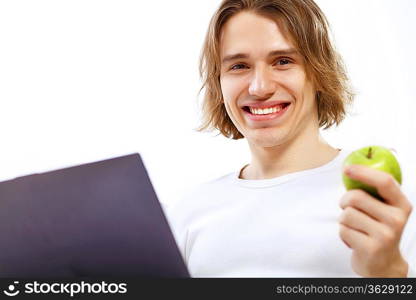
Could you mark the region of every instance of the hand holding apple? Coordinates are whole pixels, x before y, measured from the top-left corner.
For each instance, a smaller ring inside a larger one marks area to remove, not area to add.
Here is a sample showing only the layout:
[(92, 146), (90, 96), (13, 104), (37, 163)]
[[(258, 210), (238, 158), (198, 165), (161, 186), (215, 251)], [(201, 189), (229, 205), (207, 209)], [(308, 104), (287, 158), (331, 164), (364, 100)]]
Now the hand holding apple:
[(341, 199), (340, 204), (343, 211), (339, 219), (340, 227), (339, 235), (342, 240), (352, 251), (351, 264), (354, 271), (364, 277), (407, 277), (408, 265), (401, 254), (399, 246), (402, 233), (410, 215), (412, 208), (410, 203), (400, 188), (401, 178), (400, 168), (396, 159), (383, 150), (386, 148), (372, 146), (370, 151), (369, 146), (347, 158), (344, 169), (344, 181), (348, 190)]
[[(394, 155), (389, 149), (379, 146), (368, 146), (370, 147), (365, 147), (353, 152), (346, 158), (344, 162), (344, 166), (356, 164), (370, 167), (374, 169), (382, 171), (392, 175), (397, 181), (400, 185), (402, 182), (402, 178), (400, 166), (397, 160)], [(368, 185), (364, 183), (353, 179), (349, 177), (344, 172), (343, 177), (343, 181), (345, 186), (347, 190), (357, 189), (361, 189), (367, 192), (373, 196), (380, 199), (380, 196), (377, 192), (376, 188)]]

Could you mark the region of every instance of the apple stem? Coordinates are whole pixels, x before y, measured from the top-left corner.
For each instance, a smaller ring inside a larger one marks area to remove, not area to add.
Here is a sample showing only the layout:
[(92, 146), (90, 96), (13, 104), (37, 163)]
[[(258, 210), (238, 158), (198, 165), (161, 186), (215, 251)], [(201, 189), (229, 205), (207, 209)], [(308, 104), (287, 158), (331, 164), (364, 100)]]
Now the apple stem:
[(370, 159), (372, 158), (372, 147), (370, 147), (368, 151), (368, 153), (367, 158)]

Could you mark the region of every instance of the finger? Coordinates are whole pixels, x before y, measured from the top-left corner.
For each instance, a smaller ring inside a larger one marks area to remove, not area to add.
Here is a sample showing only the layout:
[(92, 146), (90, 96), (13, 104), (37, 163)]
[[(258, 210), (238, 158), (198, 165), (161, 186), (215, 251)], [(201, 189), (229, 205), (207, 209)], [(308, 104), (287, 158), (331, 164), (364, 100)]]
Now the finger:
[(350, 165), (345, 167), (344, 171), (347, 176), (353, 179), (374, 187), (376, 188), (378, 193), (388, 204), (405, 209), (407, 209), (409, 205), (408, 201), (404, 194), (401, 191), (399, 183), (388, 173), (364, 166), (358, 165)]
[(400, 209), (387, 204), (378, 200), (367, 193), (361, 190), (350, 190), (343, 195), (340, 202), (340, 206), (343, 210), (347, 207), (352, 207), (368, 215), (374, 219), (380, 222), (389, 226), (396, 226), (399, 222), (400, 217), (403, 215)]
[(347, 207), (339, 217), (339, 223), (343, 225), (347, 226), (352, 229), (359, 231), (374, 238), (380, 238), (384, 231), (389, 230), (386, 226), (360, 211), (356, 209), (351, 207)]
[(357, 231), (342, 224), (340, 224), (339, 234), (341, 239), (351, 248), (357, 250), (359, 250), (366, 249), (368, 244), (370, 244), (371, 240), (369, 236), (361, 232)]

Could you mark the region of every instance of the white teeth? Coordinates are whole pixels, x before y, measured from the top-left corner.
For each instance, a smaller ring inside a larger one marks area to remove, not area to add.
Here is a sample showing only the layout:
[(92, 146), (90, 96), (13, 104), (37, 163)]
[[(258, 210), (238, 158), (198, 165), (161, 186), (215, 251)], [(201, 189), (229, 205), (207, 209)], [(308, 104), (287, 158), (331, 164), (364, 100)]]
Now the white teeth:
[(282, 106), (280, 105), (277, 106), (272, 108), (262, 109), (257, 109), (250, 107), (249, 108), (251, 113), (257, 115), (261, 115), (270, 114), (278, 112), (282, 110)]

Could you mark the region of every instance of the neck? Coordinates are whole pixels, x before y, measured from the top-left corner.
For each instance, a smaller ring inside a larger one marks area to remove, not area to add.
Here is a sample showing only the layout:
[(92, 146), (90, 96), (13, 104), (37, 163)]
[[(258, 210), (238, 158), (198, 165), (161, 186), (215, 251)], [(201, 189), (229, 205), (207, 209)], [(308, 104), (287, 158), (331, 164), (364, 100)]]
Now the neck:
[(318, 167), (323, 165), (335, 158), (339, 151), (325, 142), (320, 135), (318, 130), (311, 132), (306, 132), (301, 136), (286, 143), (270, 147), (262, 147), (257, 145), (249, 144), (252, 155), (252, 162), (244, 168), (240, 173), (240, 178), (250, 180), (270, 179), (290, 173)]

